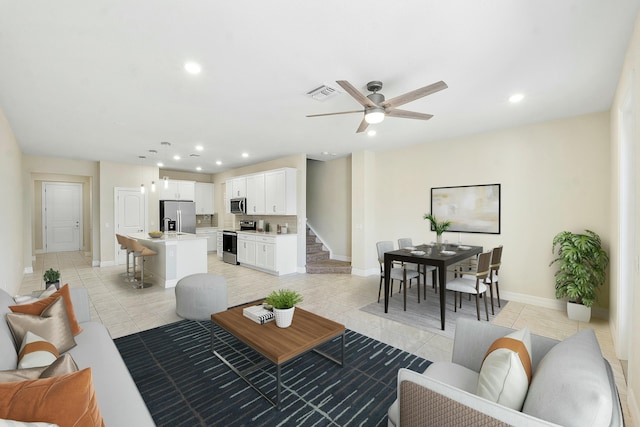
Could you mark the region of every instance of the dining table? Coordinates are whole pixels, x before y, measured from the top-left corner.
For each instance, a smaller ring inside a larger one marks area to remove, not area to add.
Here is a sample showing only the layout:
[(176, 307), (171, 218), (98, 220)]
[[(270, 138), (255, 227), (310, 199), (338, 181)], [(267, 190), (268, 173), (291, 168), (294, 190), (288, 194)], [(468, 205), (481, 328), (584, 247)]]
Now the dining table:
[(405, 248), (387, 252), (384, 255), (384, 307), (385, 313), (388, 313), (390, 282), (390, 274), (392, 266), (394, 262), (412, 263), (425, 266), (429, 265), (438, 268), (438, 281), (440, 304), (441, 330), (445, 330), (446, 286), (447, 268), (462, 261), (475, 256), (483, 252), (483, 247), (457, 244), (424, 244), (413, 247)]

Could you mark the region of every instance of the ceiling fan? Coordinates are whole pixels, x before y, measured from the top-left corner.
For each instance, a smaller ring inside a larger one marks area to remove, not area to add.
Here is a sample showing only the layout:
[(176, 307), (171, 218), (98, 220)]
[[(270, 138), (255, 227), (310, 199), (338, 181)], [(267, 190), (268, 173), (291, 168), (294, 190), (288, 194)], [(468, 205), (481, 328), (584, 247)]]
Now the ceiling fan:
[(330, 113), (308, 115), (305, 117), (317, 117), (324, 116), (357, 113), (365, 112), (364, 116), (356, 132), (360, 133), (365, 131), (369, 124), (374, 124), (382, 122), (385, 116), (423, 120), (429, 120), (433, 115), (397, 109), (397, 107), (437, 92), (447, 88), (447, 84), (441, 81), (432, 84), (406, 93), (386, 101), (384, 95), (377, 92), (382, 89), (383, 84), (379, 81), (372, 81), (367, 84), (367, 89), (373, 93), (365, 96), (346, 80), (338, 80), (337, 83), (359, 103), (364, 107), (364, 110), (358, 110)]

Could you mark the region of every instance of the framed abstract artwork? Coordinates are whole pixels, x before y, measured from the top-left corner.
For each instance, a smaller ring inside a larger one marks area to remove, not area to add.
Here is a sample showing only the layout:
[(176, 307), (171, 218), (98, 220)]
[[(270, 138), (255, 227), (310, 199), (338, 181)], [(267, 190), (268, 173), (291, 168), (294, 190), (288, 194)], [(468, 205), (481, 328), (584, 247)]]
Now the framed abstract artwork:
[(451, 220), (451, 225), (447, 231), (452, 232), (481, 233), (490, 234), (500, 234), (501, 230), (500, 212), (501, 197), (500, 192), (501, 184), (488, 184), (486, 185), (477, 185), (431, 188), (431, 213), (441, 220)]

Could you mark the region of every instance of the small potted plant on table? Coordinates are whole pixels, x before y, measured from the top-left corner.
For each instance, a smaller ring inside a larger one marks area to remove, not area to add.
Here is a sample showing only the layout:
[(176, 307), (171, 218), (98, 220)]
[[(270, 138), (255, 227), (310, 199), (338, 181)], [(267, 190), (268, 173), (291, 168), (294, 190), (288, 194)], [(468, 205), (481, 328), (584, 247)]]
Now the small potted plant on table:
[(265, 303), (273, 307), (273, 311), (275, 316), (276, 325), (281, 328), (285, 328), (291, 325), (295, 309), (295, 305), (303, 301), (303, 297), (296, 291), (285, 289), (280, 289), (269, 294), (265, 300)]
[(57, 270), (52, 269), (54, 268), (50, 268), (44, 272), (43, 279), (44, 279), (46, 283), (45, 285), (45, 289), (49, 287), (51, 284), (55, 285), (56, 289), (59, 289), (60, 285), (60, 272)]
[(551, 261), (550, 266), (557, 262), (559, 268), (555, 275), (556, 298), (568, 298), (567, 307), (568, 318), (589, 323), (591, 315), (591, 308), (597, 297), (597, 289), (604, 284), (606, 277), (606, 269), (609, 261), (607, 253), (602, 249), (600, 237), (592, 230), (585, 230), (586, 234), (576, 234), (566, 231), (558, 233), (554, 238), (552, 244), (552, 252), (557, 253), (557, 257)]
[(446, 220), (440, 221), (432, 214), (425, 214), (423, 218), (430, 221), (431, 227), (436, 233), (437, 237), (437, 243), (439, 247), (442, 242), (442, 233), (446, 231), (451, 225), (451, 221)]

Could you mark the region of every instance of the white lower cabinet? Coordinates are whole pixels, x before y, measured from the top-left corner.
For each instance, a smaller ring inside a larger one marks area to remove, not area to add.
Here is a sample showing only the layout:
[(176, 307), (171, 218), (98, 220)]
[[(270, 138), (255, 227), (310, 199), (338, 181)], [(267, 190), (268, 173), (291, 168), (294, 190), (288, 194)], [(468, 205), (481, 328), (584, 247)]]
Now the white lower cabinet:
[(196, 235), (208, 238), (207, 239), (207, 252), (215, 252), (217, 249), (217, 237), (218, 233), (215, 228), (196, 228)]
[(293, 234), (281, 235), (264, 235), (252, 233), (246, 233), (238, 232), (238, 249), (237, 253), (238, 261), (243, 265), (256, 268), (274, 274), (281, 275), (295, 273), (297, 269), (297, 235)]

